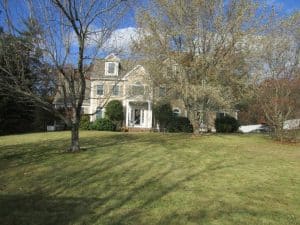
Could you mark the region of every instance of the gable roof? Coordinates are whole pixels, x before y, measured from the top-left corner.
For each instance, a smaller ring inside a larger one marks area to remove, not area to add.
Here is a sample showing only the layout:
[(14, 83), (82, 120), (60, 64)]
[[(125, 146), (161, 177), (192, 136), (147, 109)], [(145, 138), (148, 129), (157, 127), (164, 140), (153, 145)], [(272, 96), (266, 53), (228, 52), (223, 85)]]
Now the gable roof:
[(120, 62), (120, 58), (118, 57), (113, 53), (109, 54), (109, 55), (105, 57), (105, 61), (112, 62)]
[(143, 71), (141, 72), (145, 72), (146, 71), (144, 67), (142, 65), (138, 65), (136, 66), (131, 70), (126, 73), (122, 79), (124, 80), (133, 73), (140, 69)]

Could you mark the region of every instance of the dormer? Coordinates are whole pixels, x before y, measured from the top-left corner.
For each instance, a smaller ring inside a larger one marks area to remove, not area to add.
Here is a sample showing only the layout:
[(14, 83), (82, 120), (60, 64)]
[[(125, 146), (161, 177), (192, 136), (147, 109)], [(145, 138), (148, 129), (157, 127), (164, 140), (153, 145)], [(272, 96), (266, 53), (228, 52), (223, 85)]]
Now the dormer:
[(115, 54), (112, 54), (108, 55), (105, 59), (105, 76), (118, 76), (119, 72), (119, 68), (120, 58), (118, 58)]

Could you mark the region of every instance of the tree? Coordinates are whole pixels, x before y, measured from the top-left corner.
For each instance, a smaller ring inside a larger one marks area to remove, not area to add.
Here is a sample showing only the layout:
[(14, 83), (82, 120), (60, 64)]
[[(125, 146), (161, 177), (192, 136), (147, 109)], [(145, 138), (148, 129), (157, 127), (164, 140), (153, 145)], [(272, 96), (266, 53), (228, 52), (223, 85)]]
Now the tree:
[(123, 106), (121, 101), (117, 100), (113, 100), (109, 102), (108, 103), (106, 107), (106, 114), (107, 118), (113, 122), (116, 126), (120, 128), (121, 125), (124, 118)]
[(255, 34), (256, 28), (264, 10), (251, 0), (235, 0), (229, 1), (215, 0), (211, 1), (201, 0), (177, 0), (173, 1), (161, 0), (155, 0), (151, 6), (140, 13), (138, 17), (138, 23), (140, 27), (140, 38), (134, 47), (139, 56), (145, 58), (150, 61), (147, 68), (155, 81), (165, 84), (173, 89), (174, 93), (183, 101), (195, 133), (199, 132), (199, 120), (205, 120), (205, 115), (208, 111), (231, 110), (240, 97), (249, 71), (245, 57), (249, 50), (246, 39)]
[(260, 103), (264, 113), (266, 119), (268, 124), (271, 125), (274, 130), (274, 137), (282, 142), (284, 139), (284, 135), (285, 133), (283, 127), (285, 121), (289, 119), (293, 119), (292, 115), (296, 108), (297, 99), (296, 95), (300, 90), (299, 86), (295, 86), (295, 80), (283, 79), (269, 79), (260, 84), (258, 90), (258, 94), (260, 98)]
[[(41, 31), (35, 42), (35, 46), (42, 50), (44, 60), (53, 66), (52, 74), (47, 74), (47, 77), (54, 75), (56, 79), (56, 90), (59, 90), (64, 99), (64, 106), (65, 112), (63, 113), (53, 107), (51, 103), (47, 102), (34, 92), (30, 90), (20, 88), (20, 83), (15, 80), (13, 71), (1, 69), (12, 82), (3, 83), (2, 91), (19, 94), (43, 108), (51, 112), (60, 118), (71, 127), (71, 144), (69, 151), (74, 152), (80, 150), (79, 139), (79, 125), (80, 121), (82, 104), (85, 97), (86, 80), (91, 63), (103, 48), (104, 44), (109, 38), (112, 32), (117, 26), (123, 16), (127, 11), (129, 6), (128, 1), (119, 0), (115, 1), (109, 0), (100, 1), (94, 0), (48, 0), (38, 1), (32, 0), (27, 2), (29, 7), (23, 10), (29, 11), (30, 18), (37, 23)], [(3, 0), (1, 5), (6, 15), (8, 23), (7, 30), (18, 33), (19, 27), (15, 26), (10, 16), (11, 5), (7, 1)], [(17, 74), (23, 74), (21, 61), (16, 61), (20, 69)]]
[(282, 142), (285, 134), (284, 128), (283, 130), (284, 121), (295, 118), (297, 109), (297, 105), (299, 105), (299, 98), (300, 88), (299, 84), (300, 36), (300, 13), (296, 11), (296, 13), (286, 18), (279, 18), (273, 22), (269, 28), (267, 35), (261, 39), (262, 49), (261, 55), (259, 58), (261, 63), (259, 64), (261, 73), (254, 89), (255, 95), (264, 113), (267, 123), (273, 127), (274, 133), (274, 137)]
[[(41, 114), (34, 104), (32, 101), (28, 101), (22, 97), (19, 93), (10, 94), (10, 92), (6, 92), (7, 85), (11, 85), (15, 82), (19, 84), (19, 88), (23, 90), (27, 90), (38, 94), (42, 92), (37, 92), (37, 86), (39, 86), (39, 90), (43, 92), (44, 97), (45, 93), (49, 93), (45, 86), (41, 84), (36, 68), (42, 68), (43, 66), (40, 60), (40, 55), (34, 48), (34, 43), (33, 39), (37, 33), (31, 21), (25, 21), (25, 28), (23, 33), (22, 31), (18, 37), (4, 33), (5, 32), (0, 33), (0, 69), (1, 67), (0, 74), (1, 87), (4, 92), (0, 92), (0, 102), (1, 106), (0, 115), (1, 120), (0, 127), (0, 133), (6, 133), (25, 132), (33, 129), (34, 123), (38, 122), (36, 116)], [(13, 76), (7, 76), (6, 71), (10, 71)]]
[(160, 130), (162, 130), (166, 129), (168, 124), (173, 118), (173, 112), (170, 104), (165, 102), (157, 102), (154, 106), (153, 110), (155, 119), (156, 120), (158, 121)]

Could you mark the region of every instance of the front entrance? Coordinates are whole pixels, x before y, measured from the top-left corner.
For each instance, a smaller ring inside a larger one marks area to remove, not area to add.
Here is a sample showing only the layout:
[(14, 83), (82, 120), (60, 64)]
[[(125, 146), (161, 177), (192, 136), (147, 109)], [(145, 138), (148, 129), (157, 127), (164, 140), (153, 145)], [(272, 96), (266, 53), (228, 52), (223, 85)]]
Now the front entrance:
[(144, 109), (140, 108), (132, 108), (131, 111), (131, 124), (134, 126), (143, 126), (144, 124)]
[(152, 127), (152, 112), (151, 105), (150, 101), (145, 102), (137, 101), (127, 101), (126, 104), (126, 127), (133, 128), (144, 129), (148, 129)]

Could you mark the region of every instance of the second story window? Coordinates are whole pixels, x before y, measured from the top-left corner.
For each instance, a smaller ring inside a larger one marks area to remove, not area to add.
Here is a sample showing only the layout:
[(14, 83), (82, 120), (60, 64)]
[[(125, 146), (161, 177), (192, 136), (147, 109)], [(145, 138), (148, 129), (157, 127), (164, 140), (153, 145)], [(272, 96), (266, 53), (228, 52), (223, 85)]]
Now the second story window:
[(132, 86), (132, 94), (135, 96), (139, 95), (143, 95), (145, 94), (145, 90), (143, 85), (139, 82), (137, 82), (133, 85)]
[(114, 85), (112, 88), (112, 95), (115, 96), (119, 96), (120, 93), (118, 92), (120, 92), (119, 87), (118, 85)]
[(166, 87), (162, 86), (160, 86), (159, 89), (159, 97), (165, 97), (166, 95)]
[(102, 83), (101, 85), (97, 85), (96, 87), (97, 95), (104, 95), (104, 87)]

